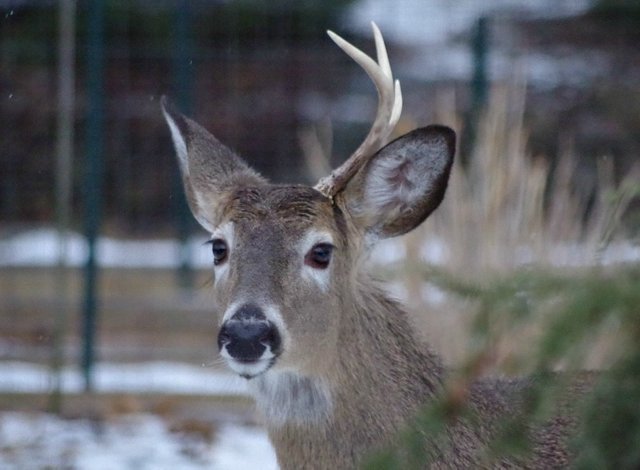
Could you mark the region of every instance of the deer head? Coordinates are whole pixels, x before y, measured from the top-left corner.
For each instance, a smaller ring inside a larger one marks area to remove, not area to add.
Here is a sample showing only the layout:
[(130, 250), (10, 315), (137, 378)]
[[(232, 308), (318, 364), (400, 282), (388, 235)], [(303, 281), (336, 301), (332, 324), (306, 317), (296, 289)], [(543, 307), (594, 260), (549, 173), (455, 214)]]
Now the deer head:
[(378, 240), (403, 234), (415, 228), (438, 206), (444, 195), (454, 154), (455, 134), (451, 129), (441, 126), (430, 126), (414, 130), (384, 146), (400, 115), (402, 103), (400, 87), (393, 79), (382, 36), (374, 24), (377, 62), (331, 32), (330, 37), (366, 71), (376, 85), (380, 102), (375, 122), (364, 142), (345, 163), (315, 186), (271, 184), (255, 172), (238, 156), (197, 123), (182, 115), (163, 100), (163, 111), (172, 135), (190, 208), (198, 222), (211, 234), (216, 309), (219, 313), (218, 348), (231, 370), (248, 379), (278, 371), (314, 378), (328, 377), (341, 352), (342, 330), (345, 317), (354, 314), (353, 305), (359, 302), (359, 284), (367, 281), (362, 261)]

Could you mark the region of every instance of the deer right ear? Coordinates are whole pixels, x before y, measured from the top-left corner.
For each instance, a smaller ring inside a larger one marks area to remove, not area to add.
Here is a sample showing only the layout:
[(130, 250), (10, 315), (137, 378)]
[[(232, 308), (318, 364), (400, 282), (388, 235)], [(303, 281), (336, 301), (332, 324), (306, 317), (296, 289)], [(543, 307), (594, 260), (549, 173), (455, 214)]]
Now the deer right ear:
[(348, 209), (356, 222), (364, 231), (376, 238), (388, 238), (404, 234), (416, 227), (434, 210), (438, 207), (444, 196), (455, 151), (455, 132), (444, 126), (433, 125), (415, 130), (397, 139), (381, 149), (369, 160), (347, 184), (343, 196)]
[(243, 160), (200, 125), (183, 115), (167, 102), (166, 96), (161, 98), (162, 110), (169, 127), (178, 159), (188, 203), (195, 218), (210, 234), (219, 223), (226, 196), (239, 187), (263, 185), (267, 182), (246, 164)]

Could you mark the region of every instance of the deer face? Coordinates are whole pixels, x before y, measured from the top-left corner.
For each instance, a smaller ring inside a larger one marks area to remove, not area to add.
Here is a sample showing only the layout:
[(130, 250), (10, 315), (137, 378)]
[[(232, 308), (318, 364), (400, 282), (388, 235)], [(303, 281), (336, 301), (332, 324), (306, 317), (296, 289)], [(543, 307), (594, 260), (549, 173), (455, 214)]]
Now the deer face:
[(305, 376), (321, 375), (333, 363), (330, 359), (340, 352), (337, 344), (346, 302), (353, 296), (361, 258), (375, 240), (405, 233), (423, 221), (442, 199), (453, 155), (454, 135), (449, 128), (434, 126), (416, 130), (391, 143), (375, 154), (332, 200), (312, 187), (271, 185), (253, 172), (244, 162), (199, 125), (172, 110), (164, 108), (178, 154), (188, 201), (197, 220), (211, 235), (216, 310), (218, 314), (218, 350), (233, 371), (246, 378), (254, 378), (272, 368), (295, 372)]
[(214, 261), (214, 285), (219, 321), (218, 345), (220, 353), (232, 370), (249, 379), (273, 367), (277, 369), (294, 369), (311, 376), (328, 363), (320, 359), (336, 349), (339, 324), (340, 301), (338, 275), (344, 272), (348, 257), (344, 216), (328, 199), (310, 187), (261, 185), (238, 188), (228, 194), (220, 222), (212, 232), (211, 244)]
[(216, 309), (219, 313), (218, 347), (221, 355), (232, 370), (247, 378), (259, 376), (271, 369), (295, 373), (297, 377), (322, 376), (339, 353), (338, 339), (345, 315), (349, 314), (348, 304), (354, 300), (360, 267), (359, 260), (377, 239), (404, 234), (417, 226), (438, 206), (444, 195), (455, 148), (455, 134), (451, 129), (441, 126), (430, 126), (412, 131), (380, 149), (398, 119), (402, 102), (399, 84), (393, 81), (382, 39), (375, 27), (378, 64), (334, 34), (333, 39), (366, 70), (375, 82), (381, 101), (376, 119), (365, 141), (344, 164), (314, 187), (272, 185), (248, 167), (246, 163), (199, 125), (174, 110), (163, 101), (163, 111), (172, 135), (190, 208), (198, 221), (211, 235)]

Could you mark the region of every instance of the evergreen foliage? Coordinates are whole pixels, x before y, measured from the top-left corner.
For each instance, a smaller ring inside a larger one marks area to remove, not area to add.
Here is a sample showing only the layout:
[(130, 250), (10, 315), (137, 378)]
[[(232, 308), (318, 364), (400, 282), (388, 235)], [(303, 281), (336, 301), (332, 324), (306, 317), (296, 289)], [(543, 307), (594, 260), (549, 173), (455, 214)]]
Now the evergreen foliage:
[[(456, 420), (465, 419), (473, 426), (483, 425), (470, 412), (464, 391), (474, 380), (493, 373), (497, 367), (507, 373), (516, 371), (532, 377), (532, 384), (522, 398), (522, 412), (504, 419), (492, 440), (480, 457), (489, 467), (505, 456), (518, 461), (530, 451), (529, 430), (551, 419), (559, 406), (569, 407), (578, 419), (578, 430), (571, 439), (570, 447), (575, 457), (574, 467), (582, 469), (599, 468), (631, 469), (640, 466), (640, 303), (640, 265), (628, 265), (613, 269), (597, 268), (578, 273), (524, 269), (488, 282), (463, 281), (435, 268), (427, 268), (424, 272), (428, 279), (453, 294), (473, 301), (477, 308), (472, 337), (474, 351), (461, 369), (454, 374), (437, 401), (428, 405), (399, 439), (397, 446), (372, 458), (366, 468), (377, 469), (423, 468), (431, 454), (424, 441), (446, 444), (445, 428)], [(519, 342), (519, 332), (534, 321), (541, 331), (529, 344), (523, 343), (505, 365), (493, 362), (495, 347), (505, 336)], [(591, 348), (604, 339), (610, 366), (602, 370), (589, 372), (582, 371)]]

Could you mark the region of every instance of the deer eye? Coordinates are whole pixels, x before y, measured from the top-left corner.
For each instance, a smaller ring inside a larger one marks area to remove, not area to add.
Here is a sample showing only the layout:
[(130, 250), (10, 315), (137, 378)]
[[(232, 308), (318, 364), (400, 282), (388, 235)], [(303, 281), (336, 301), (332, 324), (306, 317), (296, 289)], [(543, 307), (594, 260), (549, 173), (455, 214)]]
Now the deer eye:
[(332, 252), (334, 247), (328, 243), (319, 243), (314, 245), (305, 256), (305, 264), (313, 268), (318, 269), (326, 269), (328, 266), (331, 259)]
[(209, 242), (211, 246), (214, 260), (214, 265), (218, 265), (222, 263), (227, 260), (228, 250), (227, 243), (222, 239), (214, 239)]

